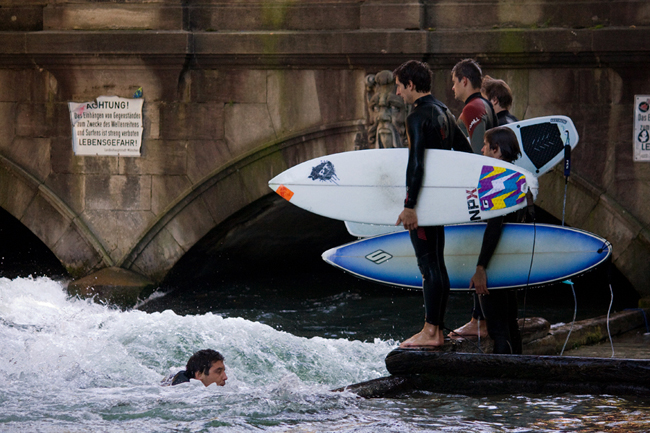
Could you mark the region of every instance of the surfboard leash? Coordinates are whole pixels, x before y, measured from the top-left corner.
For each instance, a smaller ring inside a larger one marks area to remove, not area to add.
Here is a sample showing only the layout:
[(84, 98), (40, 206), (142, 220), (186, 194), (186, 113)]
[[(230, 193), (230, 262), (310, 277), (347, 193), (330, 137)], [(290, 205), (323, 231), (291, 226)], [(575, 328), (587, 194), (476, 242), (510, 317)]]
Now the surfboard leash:
[(610, 328), (610, 314), (613, 303), (614, 296), (612, 287), (610, 281), (609, 286), (610, 292), (610, 296), (611, 296), (607, 314), (607, 322), (606, 320), (608, 336), (610, 343), (612, 353), (611, 358), (615, 358), (615, 353)]
[(566, 138), (566, 143), (564, 147), (564, 173), (565, 179), (564, 196), (563, 203), (562, 222), (562, 226), (564, 226), (565, 220), (566, 201), (567, 195), (568, 179), (570, 174), (571, 162), (571, 150), (569, 132), (565, 130)]
[(560, 354), (560, 356), (562, 356), (568, 342), (573, 329), (577, 313), (577, 298), (576, 296), (573, 282), (569, 279), (562, 282), (565, 284), (570, 284), (571, 286), (574, 299), (574, 313), (573, 318), (570, 329)]
[[(608, 336), (610, 343), (612, 353), (611, 358), (615, 358), (615, 352), (612, 338), (610, 328), (610, 315), (613, 304), (614, 295), (612, 286), (611, 281), (611, 272), (613, 264), (612, 263), (611, 257), (609, 257), (607, 265), (607, 274), (608, 284), (610, 291), (610, 302), (607, 313), (607, 317), (606, 324)], [(598, 254), (603, 252), (605, 248), (611, 247), (611, 243), (609, 241), (605, 240), (602, 248), (598, 250)]]
[[(461, 338), (465, 341), (467, 341), (474, 345), (477, 350), (479, 354), (484, 354), (484, 353), (480, 344), (480, 333), (479, 331), (478, 338), (478, 343), (476, 343), (468, 338), (456, 333), (454, 330), (448, 328), (443, 326), (443, 330), (449, 331), (449, 335), (454, 334)], [(479, 323), (479, 328), (480, 326), (480, 321)]]

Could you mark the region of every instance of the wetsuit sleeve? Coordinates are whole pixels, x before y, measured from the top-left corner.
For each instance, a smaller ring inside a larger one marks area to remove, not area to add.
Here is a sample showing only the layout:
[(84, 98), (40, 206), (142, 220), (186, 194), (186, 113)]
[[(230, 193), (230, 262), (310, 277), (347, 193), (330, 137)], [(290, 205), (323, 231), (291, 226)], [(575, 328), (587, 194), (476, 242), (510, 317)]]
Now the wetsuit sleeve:
[(454, 123), (452, 126), (452, 132), (451, 130), (452, 138), (452, 146), (453, 150), (458, 151), (473, 153), (473, 150), (468, 140), (461, 130), (458, 125)]
[(410, 146), (409, 159), (406, 184), (407, 184), (407, 194), (404, 205), (405, 208), (414, 208), (417, 202), (418, 195), (421, 188), (424, 173), (425, 145), (425, 138), (423, 132), (423, 122), (421, 118), (415, 116), (407, 118), (407, 130)]
[(495, 116), (491, 104), (487, 101), (481, 98), (475, 98), (466, 104), (458, 120), (462, 123), (461, 128), (468, 138), (475, 153), (480, 153), (483, 146), (483, 139), (486, 131), (497, 125)]
[(482, 266), (486, 268), (496, 248), (502, 232), (504, 218), (503, 216), (494, 218), (488, 220), (483, 239), (481, 250), (478, 261), (477, 266)]

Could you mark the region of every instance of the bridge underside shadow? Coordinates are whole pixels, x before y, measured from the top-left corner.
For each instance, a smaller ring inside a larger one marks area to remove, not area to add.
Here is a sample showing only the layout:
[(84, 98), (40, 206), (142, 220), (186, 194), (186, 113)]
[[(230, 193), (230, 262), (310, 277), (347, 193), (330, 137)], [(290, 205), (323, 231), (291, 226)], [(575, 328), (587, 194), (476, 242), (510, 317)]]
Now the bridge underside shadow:
[(322, 261), (321, 254), (328, 249), (357, 239), (347, 233), (344, 222), (319, 216), (292, 205), (274, 192), (257, 200), (229, 218), (202, 238), (171, 270), (161, 285), (161, 291), (182, 291), (220, 287), (224, 285), (262, 284), (274, 287), (281, 286), (288, 281), (312, 281), (322, 288), (339, 279), (343, 273)]
[(55, 279), (69, 278), (67, 271), (52, 252), (40, 239), (18, 220), (5, 210), (0, 207), (0, 277), (12, 279), (19, 277), (36, 277), (45, 276)]

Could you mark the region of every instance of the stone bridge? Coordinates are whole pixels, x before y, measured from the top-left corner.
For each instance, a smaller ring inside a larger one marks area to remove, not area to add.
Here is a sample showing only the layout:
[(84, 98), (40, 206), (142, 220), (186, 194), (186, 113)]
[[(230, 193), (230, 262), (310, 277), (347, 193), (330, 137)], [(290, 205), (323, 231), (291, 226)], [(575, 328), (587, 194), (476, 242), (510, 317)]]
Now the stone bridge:
[[(459, 115), (462, 106), (451, 93), (450, 69), (460, 58), (476, 57), (489, 75), (508, 81), (516, 97), (512, 112), (521, 119), (551, 114), (570, 115), (579, 130), (581, 143), (574, 153), (573, 176), (569, 178), (566, 223), (603, 235), (614, 244), (614, 262), (641, 294), (650, 297), (648, 254), (650, 250), (650, 164), (633, 161), (632, 117), (634, 94), (650, 94), (649, 74), (650, 5), (632, 0), (568, 3), (552, 0), (516, 3), (494, 0), (481, 3), (481, 10), (461, 2), (370, 0), (241, 2), (233, 0), (147, 0), (93, 2), (89, 0), (1, 0), (0, 17), (0, 206), (17, 218), (47, 245), (75, 278), (109, 267), (128, 269), (160, 282), (171, 268), (199, 239), (238, 210), (269, 193), (267, 180), (291, 165), (320, 155), (354, 149), (355, 137), (366, 120), (365, 75), (392, 68), (411, 58), (426, 60), (434, 71), (434, 94)], [(74, 156), (67, 102), (83, 102), (107, 95), (129, 97), (142, 86), (144, 101), (144, 132), (141, 158)], [(543, 176), (539, 205), (560, 218), (565, 181), (559, 171)]]

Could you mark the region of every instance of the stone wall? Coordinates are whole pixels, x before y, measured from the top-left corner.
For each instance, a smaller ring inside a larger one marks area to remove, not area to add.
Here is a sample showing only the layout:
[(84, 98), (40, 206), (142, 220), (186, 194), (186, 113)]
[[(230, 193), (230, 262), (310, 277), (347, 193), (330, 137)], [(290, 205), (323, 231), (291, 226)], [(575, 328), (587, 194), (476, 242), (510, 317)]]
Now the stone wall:
[[(311, 157), (352, 148), (357, 126), (364, 121), (364, 77), (414, 58), (427, 61), (435, 71), (434, 93), (458, 115), (463, 104), (453, 100), (449, 70), (464, 57), (478, 58), (487, 74), (508, 81), (515, 95), (513, 113), (521, 118), (565, 113), (575, 121), (581, 140), (574, 154), (566, 223), (598, 233), (613, 241), (615, 262), (640, 292), (649, 295), (647, 255), (650, 249), (647, 195), (650, 165), (632, 162), (632, 96), (650, 93), (648, 44), (650, 37), (650, 3), (639, 1), (539, 1), (511, 2), (492, 0), (461, 2), (372, 0), (360, 1), (330, 0), (273, 1), (143, 0), (117, 1), (61, 0), (0, 0), (0, 126), (0, 204), (39, 236), (76, 277), (110, 265), (137, 271), (159, 281), (184, 252), (225, 217), (267, 193), (266, 180), (286, 167)], [(130, 97), (139, 87), (143, 87), (145, 123), (142, 158), (78, 157), (72, 153), (67, 101), (90, 101), (103, 94)], [(564, 180), (558, 172), (543, 177), (539, 205), (561, 218)]]
[[(326, 70), (202, 69), (161, 68), (143, 65), (112, 65), (107, 63), (96, 67), (47, 68), (26, 71), (0, 70), (0, 82), (9, 84), (0, 108), (6, 127), (0, 142), (0, 157), (6, 160), (4, 189), (0, 189), (0, 204), (34, 231), (59, 256), (69, 256), (67, 266), (72, 275), (80, 275), (98, 267), (127, 264), (131, 267), (158, 280), (201, 237), (229, 215), (269, 192), (266, 182), (275, 174), (302, 160), (334, 151), (351, 150), (357, 125), (348, 121), (363, 118), (363, 70), (330, 71)], [(130, 158), (75, 156), (72, 151), (67, 101), (90, 101), (101, 95), (131, 96), (138, 87), (143, 87), (145, 101), (142, 158)], [(55, 248), (67, 231), (74, 230), (73, 220), (84, 225), (100, 252), (85, 260), (88, 250), (66, 240)], [(279, 152), (287, 143), (300, 143), (303, 148), (297, 156), (286, 155), (260, 170), (258, 158), (275, 158), (271, 155), (256, 153), (270, 147)], [(45, 188), (67, 208), (65, 217), (34, 200)], [(16, 169), (27, 171), (32, 185), (26, 186), (16, 180)], [(335, 82), (337, 89), (354, 89), (349, 102), (340, 90), (332, 91)], [(17, 188), (29, 189), (29, 194), (14, 194)], [(331, 144), (323, 140), (329, 135), (333, 135)]]

